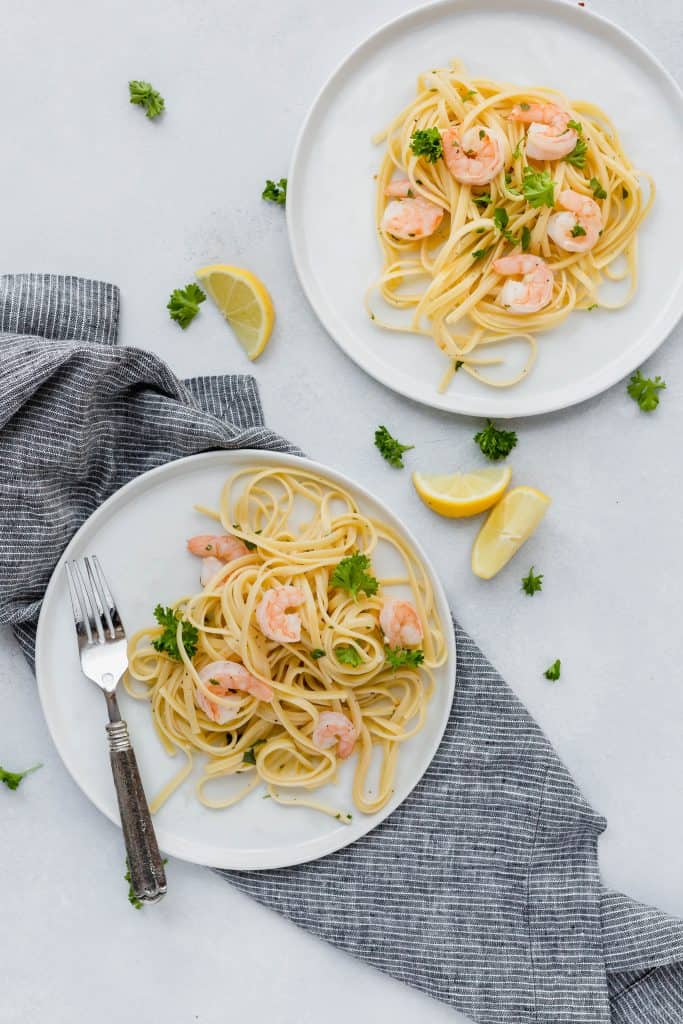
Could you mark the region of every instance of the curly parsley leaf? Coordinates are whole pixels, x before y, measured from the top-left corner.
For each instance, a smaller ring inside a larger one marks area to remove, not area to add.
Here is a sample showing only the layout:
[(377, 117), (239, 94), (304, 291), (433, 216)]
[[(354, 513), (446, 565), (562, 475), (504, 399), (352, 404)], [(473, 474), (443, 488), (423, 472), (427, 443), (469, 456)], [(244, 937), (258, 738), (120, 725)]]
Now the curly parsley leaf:
[(522, 193), (531, 207), (536, 208), (543, 206), (554, 207), (554, 190), (555, 184), (550, 174), (545, 171), (536, 171), (527, 165), (523, 169)]
[(428, 162), (435, 163), (443, 154), (443, 143), (441, 133), (437, 127), (433, 127), (428, 129), (419, 129), (413, 132), (411, 137), (410, 144), (412, 151), (415, 155), (424, 157)]
[(131, 80), (128, 84), (131, 104), (142, 106), (145, 110), (147, 118), (153, 119), (160, 115), (165, 109), (165, 101), (159, 92), (153, 88), (150, 83), (138, 80)]
[(249, 748), (244, 752), (243, 759), (243, 764), (256, 765), (256, 752), (258, 748), (267, 742), (265, 739), (257, 741)]
[(658, 392), (666, 388), (666, 384), (659, 375), (654, 378), (644, 378), (639, 370), (631, 376), (630, 381), (627, 387), (627, 392), (632, 399), (637, 402), (641, 410), (647, 412), (653, 411), (659, 405), (659, 397)]
[(583, 135), (583, 127), (581, 123), (575, 120), (570, 119), (567, 123), (568, 128), (575, 130), (579, 135)]
[(587, 145), (584, 139), (579, 136), (572, 151), (564, 157), (565, 161), (578, 168), (584, 168), (586, 160)]
[[(159, 625), (163, 627), (163, 633), (154, 640), (152, 646), (160, 653), (166, 654), (170, 658), (178, 661), (182, 660), (178, 646), (177, 635), (177, 628), (178, 622), (181, 618), (181, 613), (169, 607), (165, 608), (159, 604), (154, 608), (154, 615)], [(198, 632), (197, 628), (183, 619), (181, 633), (182, 645), (188, 657), (193, 658), (196, 652), (198, 643)]]
[(517, 444), (517, 432), (497, 429), (489, 418), (486, 427), (474, 435), (474, 440), (479, 446), (483, 454), (491, 461), (497, 461), (507, 456)]
[(339, 663), (353, 667), (357, 667), (363, 663), (363, 659), (355, 647), (348, 645), (342, 645), (335, 648), (335, 655)]
[(183, 330), (190, 324), (199, 311), (199, 305), (206, 300), (206, 295), (196, 283), (190, 283), (183, 289), (176, 289), (172, 292), (166, 307), (169, 311), (170, 318), (178, 323)]
[(598, 199), (607, 199), (607, 193), (599, 181), (596, 177), (592, 177), (589, 182), (589, 184), (595, 198)]
[(280, 205), (286, 205), (287, 189), (287, 178), (282, 178), (277, 182), (267, 178), (265, 186), (262, 192), (262, 198)]
[(410, 649), (385, 645), (385, 651), (387, 663), (395, 670), (402, 667), (417, 667), (423, 663), (424, 659), (424, 654), (422, 650), (418, 649)]
[(545, 678), (552, 681), (556, 681), (560, 678), (561, 670), (561, 662), (558, 658), (544, 673)]
[(522, 589), (527, 595), (532, 596), (537, 592), (542, 590), (543, 574), (534, 574), (533, 568), (535, 567), (531, 566), (528, 575), (521, 580), (521, 585)]
[(341, 560), (334, 570), (330, 581), (332, 586), (348, 591), (356, 600), (359, 593), (363, 592), (368, 597), (372, 596), (377, 592), (379, 584), (377, 579), (368, 572), (371, 566), (369, 557), (359, 551)]
[(9, 789), (14, 791), (18, 789), (23, 780), (30, 774), (40, 769), (43, 765), (39, 763), (24, 771), (20, 772), (11, 772), (0, 766), (0, 782), (4, 783)]
[(386, 427), (382, 425), (375, 430), (374, 441), (375, 445), (383, 457), (389, 464), (395, 468), (404, 468), (403, 458), (402, 457), (403, 453), (414, 448), (414, 445), (403, 445), (391, 435)]

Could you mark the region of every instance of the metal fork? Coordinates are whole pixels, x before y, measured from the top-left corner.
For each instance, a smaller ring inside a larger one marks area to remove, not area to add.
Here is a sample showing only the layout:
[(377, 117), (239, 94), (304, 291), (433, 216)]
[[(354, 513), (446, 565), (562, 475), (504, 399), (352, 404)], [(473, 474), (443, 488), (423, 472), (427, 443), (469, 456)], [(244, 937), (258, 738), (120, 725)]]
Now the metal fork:
[(116, 687), (127, 666), (127, 647), (124, 628), (110, 589), (96, 556), (88, 556), (79, 561), (66, 562), (66, 570), (74, 617), (82, 670), (85, 676), (95, 683), (103, 690), (107, 703), (109, 722), (106, 729), (108, 735), (111, 765), (117, 796), (133, 891), (136, 897), (145, 903), (157, 903), (167, 891), (165, 872), (126, 723), (121, 717), (116, 696)]

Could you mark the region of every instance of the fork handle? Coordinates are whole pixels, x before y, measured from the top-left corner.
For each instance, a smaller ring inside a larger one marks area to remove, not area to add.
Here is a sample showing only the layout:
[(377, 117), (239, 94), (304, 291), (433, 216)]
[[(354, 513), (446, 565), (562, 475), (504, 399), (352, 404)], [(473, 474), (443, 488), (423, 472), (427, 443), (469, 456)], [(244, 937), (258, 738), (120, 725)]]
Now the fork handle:
[(134, 751), (129, 736), (126, 722), (120, 719), (110, 722), (106, 727), (109, 743), (111, 765), (117, 796), (133, 892), (142, 903), (157, 903), (167, 891), (165, 872), (151, 817), (144, 792)]

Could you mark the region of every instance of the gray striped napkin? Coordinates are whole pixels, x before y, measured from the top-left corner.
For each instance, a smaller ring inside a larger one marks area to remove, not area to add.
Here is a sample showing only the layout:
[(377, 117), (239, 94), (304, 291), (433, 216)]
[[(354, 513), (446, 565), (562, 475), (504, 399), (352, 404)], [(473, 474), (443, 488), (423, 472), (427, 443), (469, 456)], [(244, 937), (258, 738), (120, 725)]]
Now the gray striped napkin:
[[(326, 940), (486, 1024), (683, 1024), (683, 923), (600, 886), (596, 843), (606, 824), (587, 803), (541, 731), (469, 637), (458, 628), (458, 693), (446, 735), (430, 768), (412, 795), (383, 824), (348, 848), (314, 863), (270, 872), (221, 872), (233, 885)], [(110, 284), (47, 275), (9, 275), (0, 280), (0, 622), (11, 624), (27, 657), (32, 661), (37, 614), (52, 568), (74, 531), (104, 499), (134, 476), (170, 460), (204, 450), (246, 447), (298, 451), (266, 428), (253, 378), (232, 376), (179, 381), (162, 361), (144, 350), (116, 347), (119, 292)]]

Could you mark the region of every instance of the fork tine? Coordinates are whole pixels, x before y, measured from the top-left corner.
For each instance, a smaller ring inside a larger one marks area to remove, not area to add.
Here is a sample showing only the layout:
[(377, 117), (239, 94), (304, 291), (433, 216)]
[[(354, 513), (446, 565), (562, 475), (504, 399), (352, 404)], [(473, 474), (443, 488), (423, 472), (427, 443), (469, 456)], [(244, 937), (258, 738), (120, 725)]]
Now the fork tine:
[(89, 588), (93, 596), (99, 619), (99, 623), (102, 631), (102, 638), (106, 640), (108, 630), (112, 640), (115, 638), (115, 633), (109, 612), (104, 606), (106, 602), (101, 593), (98, 579), (90, 557), (87, 556), (83, 559), (86, 570)]
[(92, 642), (92, 634), (87, 616), (83, 610), (82, 603), (78, 591), (74, 569), (75, 563), (67, 562), (65, 566), (72, 607), (77, 633), (86, 635), (88, 642)]
[(115, 601), (97, 557), (98, 556), (91, 556), (90, 561), (94, 565), (100, 587), (100, 592), (104, 598), (105, 609), (112, 631), (119, 629), (124, 632), (124, 628)]
[(82, 605), (86, 610), (91, 636), (89, 638), (91, 642), (104, 642), (104, 632), (99, 618), (95, 611), (96, 607), (95, 599), (91, 588), (87, 579), (82, 570), (80, 565), (77, 561), (73, 563), (74, 567), (74, 573), (79, 585), (79, 593), (82, 598)]

